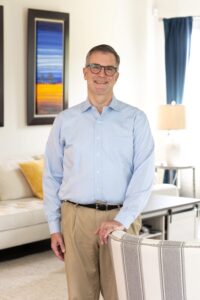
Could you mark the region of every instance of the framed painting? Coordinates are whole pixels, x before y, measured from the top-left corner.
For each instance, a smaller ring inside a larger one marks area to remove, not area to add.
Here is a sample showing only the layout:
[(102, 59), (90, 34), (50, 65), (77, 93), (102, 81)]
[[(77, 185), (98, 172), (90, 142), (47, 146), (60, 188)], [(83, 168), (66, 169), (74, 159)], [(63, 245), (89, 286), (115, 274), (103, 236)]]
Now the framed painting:
[(4, 74), (3, 65), (3, 41), (4, 43), (3, 34), (3, 6), (0, 6), (0, 125), (1, 127), (4, 126), (4, 85), (3, 72)]
[(69, 14), (66, 13), (29, 9), (28, 12), (28, 60), (27, 109), (27, 121), (28, 125), (33, 125), (52, 124), (57, 114), (68, 106), (68, 70), (69, 32)]

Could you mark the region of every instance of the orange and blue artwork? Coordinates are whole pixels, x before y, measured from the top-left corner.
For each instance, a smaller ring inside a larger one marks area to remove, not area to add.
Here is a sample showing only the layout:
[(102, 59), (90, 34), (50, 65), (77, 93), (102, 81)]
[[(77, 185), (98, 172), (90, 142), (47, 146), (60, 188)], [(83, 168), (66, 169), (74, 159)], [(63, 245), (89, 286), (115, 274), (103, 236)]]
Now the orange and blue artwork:
[(35, 66), (36, 70), (35, 93), (35, 106), (37, 115), (54, 115), (60, 112), (63, 108), (63, 95), (64, 83), (63, 76), (64, 72), (63, 68), (64, 64), (64, 50), (63, 43), (64, 27), (62, 21), (40, 20), (40, 19), (36, 21), (36, 64)]

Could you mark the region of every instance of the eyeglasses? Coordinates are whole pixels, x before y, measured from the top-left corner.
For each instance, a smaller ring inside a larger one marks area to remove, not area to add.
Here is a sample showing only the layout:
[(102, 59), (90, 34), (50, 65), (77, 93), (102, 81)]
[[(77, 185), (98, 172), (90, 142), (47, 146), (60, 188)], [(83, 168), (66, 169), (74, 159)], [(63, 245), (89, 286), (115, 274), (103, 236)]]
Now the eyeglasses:
[(91, 72), (94, 74), (97, 74), (101, 72), (102, 68), (104, 69), (104, 73), (108, 76), (112, 76), (117, 72), (118, 68), (119, 67), (109, 66), (102, 66), (99, 64), (89, 64), (85, 66), (88, 67), (89, 67)]

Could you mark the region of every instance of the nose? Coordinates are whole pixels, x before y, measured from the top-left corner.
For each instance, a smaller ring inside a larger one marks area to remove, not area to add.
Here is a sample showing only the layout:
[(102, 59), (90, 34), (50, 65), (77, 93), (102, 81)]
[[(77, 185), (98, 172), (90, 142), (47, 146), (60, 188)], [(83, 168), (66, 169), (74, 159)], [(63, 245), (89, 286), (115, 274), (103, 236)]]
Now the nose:
[(103, 66), (101, 66), (101, 69), (99, 73), (97, 74), (100, 76), (104, 77), (105, 75), (105, 71)]

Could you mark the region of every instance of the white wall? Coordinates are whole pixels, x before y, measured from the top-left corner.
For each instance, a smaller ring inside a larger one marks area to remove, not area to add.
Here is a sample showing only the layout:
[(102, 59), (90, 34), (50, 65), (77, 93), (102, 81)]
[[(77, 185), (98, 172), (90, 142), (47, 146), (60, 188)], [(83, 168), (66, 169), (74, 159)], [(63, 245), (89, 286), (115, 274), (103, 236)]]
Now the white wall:
[(200, 4), (199, 0), (156, 0), (156, 4), (158, 11), (159, 16), (162, 17), (169, 18), (173, 17), (190, 16), (199, 16), (200, 12)]
[(115, 95), (122, 100), (145, 110), (147, 113), (152, 111), (150, 104), (153, 98), (152, 86), (149, 82), (148, 77), (148, 68), (151, 66), (148, 64), (149, 58), (152, 54), (152, 50), (148, 38), (152, 24), (152, 13), (151, 0), (145, 0), (141, 1), (133, 0), (104, 0), (100, 1), (90, 0), (19, 0), (0, 0), (0, 5), (4, 5), (4, 107), (4, 117), (5, 123), (4, 127), (0, 127), (0, 158), (21, 156), (27, 154), (43, 153), (44, 149), (51, 126), (47, 125), (39, 126), (26, 126), (26, 81), (27, 77), (26, 72), (27, 48), (27, 9), (30, 8), (66, 12), (70, 13), (70, 42), (69, 75), (69, 104), (70, 106), (84, 100), (86, 96), (86, 90), (85, 83), (82, 77), (82, 69), (87, 51), (93, 46), (100, 43), (107, 43), (112, 45), (119, 53), (121, 58), (120, 78), (116, 87)]

